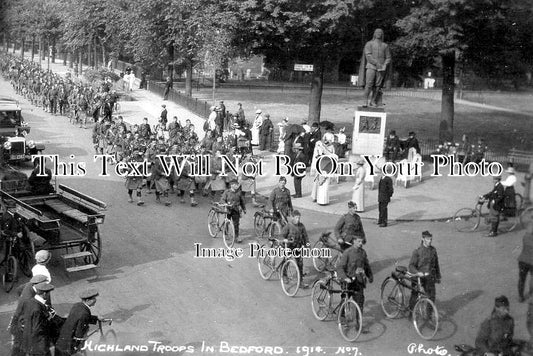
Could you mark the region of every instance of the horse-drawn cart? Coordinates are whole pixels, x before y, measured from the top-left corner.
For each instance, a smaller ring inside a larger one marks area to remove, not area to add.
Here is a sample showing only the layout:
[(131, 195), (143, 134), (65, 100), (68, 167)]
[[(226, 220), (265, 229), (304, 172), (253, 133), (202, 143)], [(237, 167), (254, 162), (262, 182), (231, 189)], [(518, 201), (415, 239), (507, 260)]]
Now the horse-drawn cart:
[[(49, 250), (64, 249), (66, 254), (62, 255), (67, 273), (95, 268), (100, 260), (102, 245), (99, 227), (104, 221), (106, 204), (96, 199), (64, 185), (60, 184), (54, 193), (40, 195), (36, 195), (20, 187), (14, 186), (9, 182), (1, 181), (0, 201), (8, 213), (20, 224), (24, 241), (29, 241), (29, 247), (32, 251), (44, 249)], [(37, 235), (41, 238), (29, 238), (32, 233)]]

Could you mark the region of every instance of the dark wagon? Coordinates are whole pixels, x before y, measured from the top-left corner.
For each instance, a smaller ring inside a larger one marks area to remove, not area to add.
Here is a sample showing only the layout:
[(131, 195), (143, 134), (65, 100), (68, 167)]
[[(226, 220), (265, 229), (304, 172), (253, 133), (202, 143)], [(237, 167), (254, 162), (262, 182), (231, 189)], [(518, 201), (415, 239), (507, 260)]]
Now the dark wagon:
[[(102, 244), (99, 225), (104, 223), (106, 204), (94, 198), (67, 186), (59, 184), (55, 192), (47, 195), (36, 195), (26, 190), (24, 181), (0, 181), (0, 199), (5, 210), (17, 223), (20, 227), (25, 248), (33, 253), (37, 250), (45, 249), (50, 250), (60, 249), (66, 252), (62, 256), (67, 272), (81, 271), (96, 268), (101, 258)], [(23, 272), (28, 270), (28, 266), (22, 265), (28, 263), (24, 257), (20, 267)], [(12, 262), (6, 265), (6, 274), (9, 267)], [(16, 280), (16, 270), (15, 275), (10, 277)], [(36, 244), (37, 239), (40, 243)]]

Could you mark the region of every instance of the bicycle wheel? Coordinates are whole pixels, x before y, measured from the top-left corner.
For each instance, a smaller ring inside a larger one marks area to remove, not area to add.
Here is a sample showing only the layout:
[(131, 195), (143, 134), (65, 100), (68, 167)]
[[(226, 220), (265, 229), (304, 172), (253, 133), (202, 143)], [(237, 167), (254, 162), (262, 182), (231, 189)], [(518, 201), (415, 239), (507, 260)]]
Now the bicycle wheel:
[(456, 230), (460, 232), (471, 232), (475, 231), (478, 227), (480, 222), (480, 215), (478, 210), (469, 208), (462, 208), (455, 213), (453, 219)]
[(533, 221), (533, 207), (528, 207), (528, 208), (524, 210), (520, 213), (519, 220), (520, 218), (520, 223), (522, 226), (526, 226), (529, 223)]
[(301, 278), (300, 272), (296, 261), (292, 259), (287, 259), (284, 263), (281, 268), (281, 273), (280, 277), (281, 285), (283, 290), (286, 295), (291, 297), (296, 295), (299, 289)]
[(518, 209), (514, 209), (514, 212), (500, 215), (500, 221), (499, 230), (501, 230), (504, 232), (510, 232), (514, 230), (520, 223), (520, 212)]
[(107, 330), (100, 338), (100, 343), (104, 343), (110, 345), (114, 345), (118, 344), (118, 339), (116, 333), (113, 329), (109, 329), (111, 330)]
[(394, 278), (388, 277), (383, 281), (381, 288), (381, 299), (380, 301), (381, 307), (386, 317), (392, 319), (397, 318), (404, 307), (405, 303), (405, 296), (403, 288)]
[(17, 259), (13, 256), (9, 256), (6, 262), (5, 269), (4, 273), (2, 277), (2, 282), (4, 289), (7, 293), (9, 293), (13, 287), (15, 283), (17, 278), (18, 268), (18, 264)]
[(232, 221), (228, 219), (226, 219), (223, 226), (222, 231), (224, 245), (225, 245), (227, 249), (229, 249), (233, 247), (235, 242), (235, 230), (234, 225)]
[(278, 239), (281, 234), (282, 227), (280, 223), (278, 222), (272, 222), (269, 227), (268, 236), (271, 238), (273, 238)]
[(351, 299), (347, 299), (341, 306), (339, 311), (338, 318), (338, 325), (339, 331), (343, 338), (347, 341), (352, 342), (356, 340), (359, 336), (361, 332), (362, 326), (362, 313), (360, 308), (356, 302)]
[(207, 223), (208, 230), (211, 237), (215, 238), (217, 236), (219, 228), (219, 222), (218, 215), (214, 209), (211, 209), (208, 214)]
[(439, 318), (437, 309), (434, 303), (430, 299), (423, 297), (418, 300), (413, 309), (413, 323), (416, 330), (419, 335), (424, 339), (429, 340), (433, 338), (437, 332), (438, 328), (438, 324)]
[[(327, 258), (323, 257), (316, 257), (312, 256), (312, 262), (315, 269), (319, 272), (321, 272), (325, 270), (328, 263)], [(319, 240), (313, 245), (313, 249), (321, 249), (326, 248), (324, 243), (320, 240)]]
[(317, 280), (314, 284), (312, 288), (312, 292), (311, 297), (312, 299), (311, 304), (313, 313), (316, 319), (321, 320), (325, 320), (328, 316), (331, 308), (332, 298), (331, 294), (328, 289), (328, 283), (323, 280)]
[(264, 238), (264, 234), (265, 220), (261, 212), (256, 212), (254, 215), (254, 230), (256, 237), (260, 238)]

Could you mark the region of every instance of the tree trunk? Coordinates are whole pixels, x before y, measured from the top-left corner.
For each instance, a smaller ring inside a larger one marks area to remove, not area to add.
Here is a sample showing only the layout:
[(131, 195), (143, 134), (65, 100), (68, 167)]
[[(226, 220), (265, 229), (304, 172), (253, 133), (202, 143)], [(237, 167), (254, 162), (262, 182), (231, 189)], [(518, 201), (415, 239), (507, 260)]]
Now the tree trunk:
[(168, 76), (169, 76), (172, 83), (174, 78), (173, 75), (174, 69), (173, 71), (174, 55), (174, 42), (172, 42), (168, 47), (167, 51), (168, 51), (169, 58), (169, 62), (167, 68), (168, 72)]
[(102, 41), (101, 40), (102, 57), (102, 67), (107, 67), (106, 62), (106, 54), (105, 47)]
[(43, 46), (43, 41), (42, 37), (39, 37), (38, 49), (39, 61), (39, 66), (41, 65), (41, 61), (44, 59)]
[(13, 54), (15, 54), (16, 50), (16, 39), (13, 39)]
[(51, 42), (51, 59), (52, 63), (55, 63), (56, 53), (56, 41), (54, 37)]
[(439, 127), (439, 140), (442, 142), (453, 140), (453, 130), (454, 108), (454, 90), (455, 52), (452, 51), (442, 55), (442, 61), (443, 69), (442, 67), (443, 83), (442, 92), (441, 115), (441, 119)]
[(310, 124), (315, 122), (318, 123), (320, 122), (321, 107), (321, 98), (323, 90), (324, 61), (321, 59), (317, 59), (314, 64), (311, 83), (311, 87), (309, 107), (308, 122)]
[(83, 47), (80, 47), (78, 50), (78, 63), (79, 67), (78, 71), (78, 75), (82, 75), (83, 71)]
[(97, 69), (98, 67), (98, 57), (96, 36), (93, 40), (94, 46), (93, 50), (94, 52), (93, 56), (94, 64), (94, 69)]
[(23, 36), (21, 39), (21, 56), (22, 60), (24, 57), (25, 43), (25, 39)]
[(67, 55), (66, 53), (68, 65), (70, 69), (74, 68), (75, 54), (73, 51), (69, 50), (68, 49)]
[(32, 63), (34, 61), (35, 53), (35, 35), (32, 35), (31, 48), (31, 59)]
[(185, 95), (190, 96), (192, 96), (192, 85), (193, 65), (193, 61), (187, 58), (186, 60), (185, 58), (186, 67), (186, 71), (185, 90)]
[(87, 58), (87, 66), (90, 67), (91, 67), (92, 63), (92, 57), (91, 59), (92, 49), (92, 41), (89, 41), (88, 45)]

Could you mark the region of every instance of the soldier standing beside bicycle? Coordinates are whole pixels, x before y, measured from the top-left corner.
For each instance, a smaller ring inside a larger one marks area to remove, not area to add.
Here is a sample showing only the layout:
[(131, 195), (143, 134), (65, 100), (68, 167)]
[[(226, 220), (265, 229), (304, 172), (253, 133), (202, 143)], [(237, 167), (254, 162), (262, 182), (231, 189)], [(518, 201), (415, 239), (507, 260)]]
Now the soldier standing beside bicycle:
[[(305, 226), (300, 222), (301, 216), (300, 212), (297, 209), (292, 212), (292, 218), (283, 228), (280, 235), (280, 238), (289, 241), (288, 248), (293, 249), (298, 248), (305, 247), (309, 246), (309, 241)], [(300, 255), (294, 257), (299, 269), (302, 288), (308, 288), (310, 285), (303, 283), (303, 260), (300, 253)]]
[[(425, 292), (431, 301), (435, 302), (436, 294), (435, 284), (441, 282), (441, 276), (437, 253), (436, 249), (432, 246), (432, 234), (428, 231), (424, 231), (422, 234), (422, 241), (420, 246), (413, 251), (409, 266), (409, 272), (418, 277), (425, 277), (420, 280)], [(409, 309), (413, 310), (419, 294), (415, 291), (416, 283), (416, 279), (412, 279), (413, 288), (409, 303)]]
[(494, 237), (498, 235), (499, 217), (500, 213), (503, 209), (504, 192), (504, 188), (501, 182), (501, 176), (493, 176), (494, 186), (492, 190), (488, 193), (482, 196), (486, 200), (488, 200), (488, 205), (491, 222), (491, 232), (486, 236), (490, 237)]
[(361, 220), (359, 216), (356, 212), (358, 206), (352, 201), (348, 201), (348, 213), (344, 214), (338, 221), (334, 229), (335, 237), (336, 237), (340, 247), (343, 251), (350, 247), (353, 243), (356, 236), (361, 236), (363, 240), (363, 244), (366, 244), (366, 237)]
[(238, 190), (239, 186), (238, 181), (234, 179), (230, 183), (230, 189), (228, 189), (222, 194), (221, 198), (220, 203), (228, 205), (228, 216), (232, 221), (234, 225), (235, 237), (237, 243), (242, 243), (242, 239), (239, 238), (239, 233), (240, 213), (239, 209), (240, 207), (245, 215), (246, 213), (246, 208), (244, 199), (241, 192)]
[(363, 249), (364, 237), (362, 236), (354, 236), (353, 245), (344, 251), (337, 265), (337, 273), (339, 278), (348, 284), (348, 290), (352, 291), (354, 300), (363, 312), (364, 303), (365, 299), (364, 294), (364, 288), (366, 288), (366, 282), (373, 283), (373, 274), (370, 267), (366, 251)]
[[(69, 356), (75, 354), (81, 346), (79, 341), (85, 337), (89, 328), (89, 324), (96, 324), (99, 319), (91, 314), (91, 309), (96, 303), (96, 298), (99, 294), (97, 290), (93, 289), (88, 289), (80, 294), (81, 301), (73, 305), (65, 322), (61, 328), (55, 351), (55, 356)], [(78, 338), (79, 342), (75, 342)]]
[(278, 186), (272, 192), (269, 199), (272, 205), (273, 212), (275, 217), (280, 219), (280, 213), (286, 217), (290, 215), (293, 209), (290, 191), (285, 187), (287, 180), (284, 176), (279, 178)]

